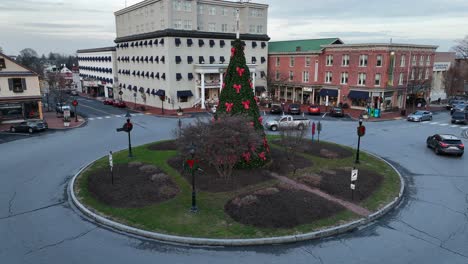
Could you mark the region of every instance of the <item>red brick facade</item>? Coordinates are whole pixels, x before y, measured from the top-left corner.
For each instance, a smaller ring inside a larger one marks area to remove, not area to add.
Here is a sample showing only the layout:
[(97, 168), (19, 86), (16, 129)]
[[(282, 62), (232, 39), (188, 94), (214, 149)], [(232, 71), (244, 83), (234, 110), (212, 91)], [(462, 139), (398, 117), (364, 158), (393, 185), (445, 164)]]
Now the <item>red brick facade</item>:
[[(305, 103), (337, 105), (342, 103), (354, 108), (364, 108), (368, 106), (385, 109), (398, 108), (405, 108), (407, 102), (419, 97), (425, 99), (429, 97), (436, 46), (397, 44), (337, 44), (322, 46), (322, 51), (305, 52), (269, 53), (269, 71), (270, 85), (276, 99)], [(306, 58), (310, 58), (310, 65), (306, 67)], [(309, 78), (304, 80), (304, 72), (308, 72)], [(293, 72), (293, 80), (289, 79), (289, 72)], [(294, 63), (290, 65), (293, 57)], [(276, 63), (279, 57), (279, 65)]]

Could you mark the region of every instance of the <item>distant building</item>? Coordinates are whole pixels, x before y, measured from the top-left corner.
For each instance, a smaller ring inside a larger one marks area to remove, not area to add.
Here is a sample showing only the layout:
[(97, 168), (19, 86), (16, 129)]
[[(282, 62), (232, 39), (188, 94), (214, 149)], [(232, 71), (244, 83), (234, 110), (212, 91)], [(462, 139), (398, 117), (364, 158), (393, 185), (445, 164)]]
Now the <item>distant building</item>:
[(433, 70), (432, 88), (431, 92), (431, 96), (432, 100), (438, 100), (438, 98), (442, 99), (442, 100), (447, 98), (447, 94), (445, 88), (444, 77), (446, 73), (451, 67), (455, 66), (456, 52), (436, 52)]
[(117, 69), (116, 60), (116, 47), (106, 47), (104, 48), (88, 49), (78, 50), (79, 74), (82, 79), (82, 84), (83, 90), (79, 91), (95, 96), (110, 98), (117, 97), (113, 94), (116, 87), (117, 79), (116, 67)]
[(348, 104), (351, 108), (364, 109), (368, 106), (388, 110), (396, 108), (406, 108), (407, 101), (413, 102), (418, 98), (427, 99), (430, 95), (431, 80), (436, 46), (405, 44), (380, 44), (376, 43), (362, 44), (344, 44), (339, 38), (331, 38), (327, 39), (318, 39), (290, 41), (269, 42), (269, 77), (273, 76), (271, 83), (276, 98), (295, 102), (326, 105), (333, 105)]
[(269, 38), (267, 34), (267, 19), (268, 5), (240, 1), (236, 2), (229, 1), (201, 0), (197, 1), (183, 0), (174, 1), (164, 0), (147, 0), (115, 12), (117, 39), (118, 88), (123, 92), (123, 100), (153, 107), (161, 107), (164, 102), (172, 109), (187, 108), (198, 105), (204, 108), (206, 102), (216, 103), (222, 86), (223, 75), (227, 68), (231, 53), (231, 41), (236, 38), (237, 24), (237, 14), (239, 14), (240, 39), (245, 42), (246, 61), (251, 73), (255, 89), (260, 93), (265, 90), (267, 65), (267, 47)]
[(19, 64), (14, 60), (0, 52), (0, 123), (7, 123), (20, 122), (26, 119), (37, 118), (43, 119), (42, 110), (41, 95), (38, 74), (27, 68)]

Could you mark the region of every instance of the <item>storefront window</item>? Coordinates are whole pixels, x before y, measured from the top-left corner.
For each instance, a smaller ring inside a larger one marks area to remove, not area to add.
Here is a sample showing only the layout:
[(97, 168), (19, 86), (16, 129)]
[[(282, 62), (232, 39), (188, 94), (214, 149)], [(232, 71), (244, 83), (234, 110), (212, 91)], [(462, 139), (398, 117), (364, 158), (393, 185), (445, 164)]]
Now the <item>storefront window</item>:
[(351, 99), (351, 105), (357, 107), (367, 107), (367, 99)]

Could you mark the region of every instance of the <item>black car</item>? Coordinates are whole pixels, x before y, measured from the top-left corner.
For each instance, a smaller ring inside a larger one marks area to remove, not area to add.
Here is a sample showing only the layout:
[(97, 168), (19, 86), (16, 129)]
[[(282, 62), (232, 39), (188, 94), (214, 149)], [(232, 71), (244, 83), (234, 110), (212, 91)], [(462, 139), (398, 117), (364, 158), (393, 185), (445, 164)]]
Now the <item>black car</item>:
[(10, 127), (10, 131), (14, 133), (17, 132), (25, 132), (32, 133), (45, 130), (49, 128), (46, 122), (41, 120), (31, 120), (29, 121), (24, 121), (20, 123), (13, 125)]
[(467, 124), (468, 116), (468, 112), (462, 111), (457, 111), (453, 113), (451, 119), (451, 123), (454, 124), (460, 123), (463, 124)]
[(280, 107), (282, 106), (278, 104), (274, 104), (271, 106), (270, 113), (273, 114), (281, 114), (283, 111), (282, 107)]
[(464, 153), (464, 145), (462, 141), (457, 137), (453, 135), (447, 134), (435, 134), (435, 135), (428, 137), (426, 141), (427, 147), (433, 149), (437, 155), (444, 154), (453, 154), (461, 157)]
[(330, 111), (329, 115), (335, 117), (344, 117), (344, 110), (340, 107), (332, 107), (330, 110)]
[(295, 114), (301, 114), (301, 109), (299, 104), (290, 104), (288, 107), (288, 112), (290, 115)]

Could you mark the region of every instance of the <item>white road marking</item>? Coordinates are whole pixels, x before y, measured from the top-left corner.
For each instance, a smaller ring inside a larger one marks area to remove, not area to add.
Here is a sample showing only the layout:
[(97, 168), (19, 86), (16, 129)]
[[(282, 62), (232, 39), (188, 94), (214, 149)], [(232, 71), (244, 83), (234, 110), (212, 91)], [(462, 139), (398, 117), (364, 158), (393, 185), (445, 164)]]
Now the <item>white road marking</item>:
[(92, 120), (91, 121), (95, 119), (93, 118), (88, 118), (88, 120)]
[(431, 122), (433, 123), (429, 123), (432, 125), (440, 124), (437, 122)]
[(464, 127), (459, 127), (462, 129), (468, 129), (468, 126), (462, 126)]
[(101, 117), (97, 117), (98, 120), (104, 119)]
[(114, 116), (119, 118), (124, 116), (122, 115), (114, 115)]
[(423, 121), (422, 124), (428, 124), (430, 122), (428, 121)]
[(448, 124), (438, 124), (441, 126), (448, 126)]
[(111, 118), (111, 116), (107, 116), (104, 118), (109, 119)]
[(459, 127), (457, 125), (453, 125), (450, 127), (454, 128)]

